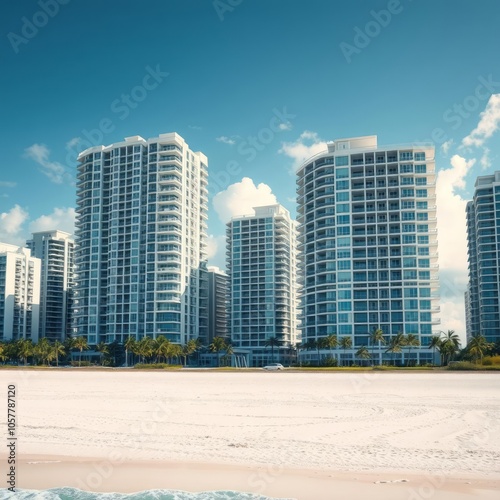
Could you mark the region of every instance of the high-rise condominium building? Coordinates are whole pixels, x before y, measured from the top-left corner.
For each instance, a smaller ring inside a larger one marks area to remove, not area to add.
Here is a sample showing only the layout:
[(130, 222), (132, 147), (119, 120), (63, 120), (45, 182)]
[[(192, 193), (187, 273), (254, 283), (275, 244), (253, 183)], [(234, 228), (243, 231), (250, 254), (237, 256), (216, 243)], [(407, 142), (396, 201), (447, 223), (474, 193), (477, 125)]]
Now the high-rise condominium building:
[(229, 278), (226, 273), (215, 266), (208, 266), (208, 337), (207, 344), (211, 343), (214, 337), (221, 337), (229, 339), (228, 320)]
[[(272, 361), (272, 350), (276, 361), (283, 360), (290, 348), (297, 340), (297, 281), (296, 226), (288, 211), (279, 204), (254, 208), (255, 215), (235, 217), (227, 225), (227, 264), (230, 281), (230, 329), (233, 346), (251, 351), (250, 365), (259, 366)], [(282, 342), (282, 347), (271, 347), (267, 345), (271, 336)]]
[(72, 333), (72, 310), (73, 306), (72, 295), (74, 264), (74, 242), (70, 234), (59, 230), (32, 233), (32, 239), (27, 242), (27, 246), (31, 249), (32, 255), (41, 260), (40, 320), (40, 337), (45, 337), (52, 341), (56, 340), (63, 341), (68, 334)]
[(500, 237), (500, 183), (500, 171), (496, 171), (493, 175), (481, 176), (476, 179), (473, 201), (468, 202), (466, 210), (467, 224), (469, 281), (466, 299), (467, 338), (480, 334), (485, 336), (488, 342), (496, 342), (500, 340), (500, 263), (499, 250), (497, 243)]
[[(418, 362), (432, 361), (432, 352), (427, 347), (438, 319), (438, 269), (434, 147), (404, 146), (378, 147), (376, 135), (335, 141), (328, 144), (327, 150), (306, 161), (298, 171), (298, 219), (300, 226), (301, 272), (303, 308), (302, 343), (332, 335), (351, 338), (352, 347), (340, 350), (346, 362), (351, 362), (360, 346), (370, 346), (369, 334), (375, 328), (382, 328), (386, 341), (399, 332), (418, 335), (422, 348), (412, 348), (412, 358)], [(401, 354), (385, 354), (384, 358), (400, 360), (408, 351)], [(317, 357), (313, 350), (304, 357)]]
[(125, 341), (129, 335), (138, 337), (163, 335), (172, 342), (184, 344), (190, 339), (207, 337), (207, 310), (208, 292), (206, 263), (207, 177), (207, 158), (203, 153), (192, 151), (182, 137), (174, 132), (146, 140), (139, 136), (128, 137), (122, 142), (106, 146), (98, 146), (83, 151), (78, 158), (76, 257), (77, 274), (75, 300), (76, 334), (87, 335), (89, 345), (101, 341)]
[(41, 261), (31, 255), (30, 249), (7, 244), (0, 243), (0, 341), (4, 341), (24, 339), (30, 339), (37, 343), (39, 334), (40, 282)]

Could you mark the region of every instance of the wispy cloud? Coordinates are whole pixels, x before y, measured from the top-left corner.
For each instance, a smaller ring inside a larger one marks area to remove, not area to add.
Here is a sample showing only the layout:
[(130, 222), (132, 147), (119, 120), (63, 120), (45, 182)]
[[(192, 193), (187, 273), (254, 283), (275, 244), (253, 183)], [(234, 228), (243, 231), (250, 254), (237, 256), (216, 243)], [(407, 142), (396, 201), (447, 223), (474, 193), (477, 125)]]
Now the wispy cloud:
[(194, 125), (188, 125), (188, 129), (189, 128), (193, 130), (197, 130), (201, 131), (202, 129), (202, 127)]
[(467, 136), (462, 141), (462, 145), (467, 147), (471, 146), (482, 147), (487, 139), (491, 137), (500, 127), (500, 94), (492, 94), (484, 111), (480, 115), (480, 119), (476, 128)]
[(25, 156), (33, 160), (43, 168), (39, 170), (53, 182), (57, 184), (61, 184), (64, 182), (72, 182), (72, 177), (66, 170), (66, 169), (61, 163), (52, 161), (49, 160), (50, 151), (45, 144), (35, 144), (25, 149)]
[(66, 149), (72, 149), (73, 147), (77, 147), (80, 143), (81, 142), (81, 138), (79, 137), (74, 137), (66, 143)]
[(4, 181), (0, 181), (0, 187), (11, 188), (13, 188), (17, 186), (17, 184), (16, 182)]
[(449, 152), (450, 148), (453, 144), (453, 139), (450, 139), (442, 144), (441, 147), (442, 152), (446, 155)]
[(236, 141), (226, 136), (220, 136), (216, 138), (216, 141), (224, 143), (230, 145), (234, 145)]
[(283, 131), (287, 131), (292, 129), (292, 125), (291, 122), (287, 122), (285, 123), (280, 123), (279, 125), (279, 129)]

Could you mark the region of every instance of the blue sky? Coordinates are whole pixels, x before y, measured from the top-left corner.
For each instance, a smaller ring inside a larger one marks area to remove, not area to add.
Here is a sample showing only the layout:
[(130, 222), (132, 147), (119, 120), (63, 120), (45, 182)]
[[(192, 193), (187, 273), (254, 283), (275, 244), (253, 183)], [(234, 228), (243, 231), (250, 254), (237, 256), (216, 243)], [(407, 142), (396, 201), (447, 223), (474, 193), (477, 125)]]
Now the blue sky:
[(71, 230), (75, 200), (75, 153), (89, 143), (110, 144), (131, 135), (150, 137), (173, 130), (181, 134), (193, 149), (203, 151), (209, 158), (212, 195), (224, 190), (210, 206), (211, 261), (222, 266), (224, 221), (245, 207), (277, 199), (295, 215), (295, 180), (292, 169), (304, 157), (321, 149), (326, 141), (343, 137), (377, 134), (380, 144), (433, 140), (436, 144), (439, 201), (446, 227), (440, 228), (440, 259), (443, 281), (442, 328), (463, 330), (463, 291), (466, 280), (464, 203), (471, 196), (475, 177), (493, 171), (500, 155), (497, 131), (499, 105), (490, 95), (500, 93), (500, 68), (498, 63), (500, 3), (496, 0), (374, 0), (370, 1), (294, 0), (146, 0), (140, 3), (125, 0), (22, 0), (5, 4), (0, 22), (2, 149), (0, 180), (0, 241), (21, 243), (32, 231), (57, 226)]

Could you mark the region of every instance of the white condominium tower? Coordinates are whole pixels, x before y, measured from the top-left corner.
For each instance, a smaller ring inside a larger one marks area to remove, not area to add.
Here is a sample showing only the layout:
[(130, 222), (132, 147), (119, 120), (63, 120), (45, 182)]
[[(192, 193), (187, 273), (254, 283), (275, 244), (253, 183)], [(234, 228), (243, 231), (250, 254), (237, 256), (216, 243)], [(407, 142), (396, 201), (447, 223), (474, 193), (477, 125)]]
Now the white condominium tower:
[(41, 261), (31, 255), (30, 249), (7, 244), (0, 243), (0, 341), (5, 341), (24, 339), (31, 340), (36, 343), (39, 335), (40, 285), (40, 277)]
[(28, 241), (27, 245), (31, 250), (33, 256), (41, 259), (40, 322), (40, 337), (45, 337), (52, 341), (56, 340), (63, 341), (67, 335), (72, 333), (72, 316), (73, 300), (72, 302), (74, 263), (74, 242), (70, 234), (59, 230), (32, 233), (32, 239)]
[[(303, 320), (302, 325), (302, 342), (320, 339), (329, 335), (351, 338), (352, 347), (341, 351), (346, 363), (353, 362), (355, 352), (362, 346), (370, 346), (369, 334), (375, 328), (382, 328), (387, 342), (397, 333), (418, 335), (422, 348), (412, 348), (413, 362), (432, 361), (432, 351), (427, 348), (432, 335), (434, 325), (438, 325), (438, 269), (434, 148), (412, 145), (378, 147), (376, 135), (334, 141), (328, 144), (327, 150), (307, 160), (298, 171), (298, 215), (300, 239)], [(402, 362), (409, 349), (403, 349), (404, 353), (384, 354), (385, 359)], [(306, 357), (316, 358), (317, 354), (310, 351)]]
[(207, 194), (207, 158), (203, 153), (191, 151), (183, 138), (174, 132), (145, 140), (139, 136), (128, 137), (122, 142), (106, 146), (93, 147), (82, 152), (78, 158), (76, 254), (77, 272), (75, 302), (76, 335), (87, 335), (89, 344), (116, 340), (123, 343), (130, 334), (138, 338), (164, 336), (174, 343), (185, 344), (188, 340), (207, 336), (207, 300), (208, 292), (206, 264)]
[[(230, 329), (233, 346), (250, 351), (250, 365), (261, 366), (272, 361), (272, 350), (276, 361), (283, 360), (297, 340), (297, 274), (296, 225), (285, 208), (277, 204), (268, 206), (254, 208), (255, 215), (235, 217), (227, 225), (227, 263), (230, 280)], [(281, 347), (272, 348), (267, 345), (270, 337), (276, 338), (283, 343)]]
[(500, 342), (500, 248), (498, 244), (500, 240), (500, 171), (496, 171), (490, 175), (480, 176), (476, 180), (473, 200), (468, 202), (466, 210), (467, 220), (469, 283), (466, 298), (466, 308), (467, 340), (476, 335), (483, 335), (490, 343)]

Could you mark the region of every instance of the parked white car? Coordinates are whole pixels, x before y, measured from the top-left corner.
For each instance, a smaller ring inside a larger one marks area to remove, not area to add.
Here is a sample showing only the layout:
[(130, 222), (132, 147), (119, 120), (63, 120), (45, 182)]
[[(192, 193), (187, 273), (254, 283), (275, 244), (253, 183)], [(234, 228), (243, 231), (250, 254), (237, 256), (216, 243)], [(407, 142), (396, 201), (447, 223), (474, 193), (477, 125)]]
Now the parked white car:
[(271, 363), (271, 364), (264, 366), (263, 369), (268, 370), (283, 370), (284, 368), (284, 366), (282, 364), (278, 363)]

